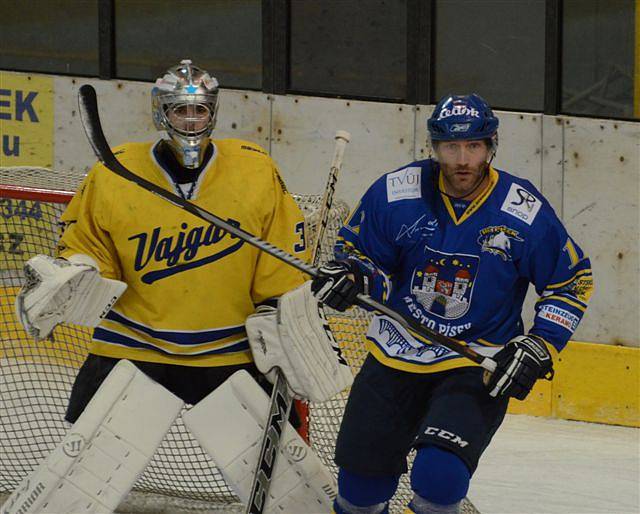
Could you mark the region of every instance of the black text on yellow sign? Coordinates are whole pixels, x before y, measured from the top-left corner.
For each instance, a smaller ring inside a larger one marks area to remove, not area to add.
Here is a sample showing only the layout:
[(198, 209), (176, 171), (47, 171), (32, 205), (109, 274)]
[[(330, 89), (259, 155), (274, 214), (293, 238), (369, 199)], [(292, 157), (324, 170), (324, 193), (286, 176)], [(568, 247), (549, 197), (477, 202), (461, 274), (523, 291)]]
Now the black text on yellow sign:
[(53, 96), (53, 78), (51, 77), (5, 72), (0, 72), (0, 166), (36, 166), (51, 167), (53, 160), (53, 119), (54, 115)]

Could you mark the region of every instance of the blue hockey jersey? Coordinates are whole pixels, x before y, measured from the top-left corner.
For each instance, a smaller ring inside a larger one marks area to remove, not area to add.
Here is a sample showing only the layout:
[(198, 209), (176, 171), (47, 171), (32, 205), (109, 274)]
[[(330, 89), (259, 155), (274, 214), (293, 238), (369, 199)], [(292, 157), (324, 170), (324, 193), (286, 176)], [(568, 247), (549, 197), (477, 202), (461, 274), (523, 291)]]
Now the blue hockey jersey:
[[(421, 160), (382, 176), (369, 188), (340, 231), (335, 250), (336, 258), (355, 260), (369, 277), (373, 297), (408, 317), (412, 317), (433, 330), (464, 342), (482, 355), (492, 356), (513, 337), (524, 333), (521, 311), (529, 283), (533, 284), (539, 297), (534, 322), (529, 332), (543, 338), (554, 356), (565, 346), (583, 316), (593, 289), (590, 261), (569, 235), (548, 202), (530, 182), (493, 168), (489, 168), (489, 186), (469, 204), (454, 201), (440, 192), (444, 190), (437, 163), (431, 160)], [(426, 345), (415, 339), (394, 320), (383, 315), (376, 315), (370, 325), (367, 336), (370, 351), (382, 363), (394, 368), (414, 372), (432, 372), (473, 365), (470, 361), (439, 345)]]

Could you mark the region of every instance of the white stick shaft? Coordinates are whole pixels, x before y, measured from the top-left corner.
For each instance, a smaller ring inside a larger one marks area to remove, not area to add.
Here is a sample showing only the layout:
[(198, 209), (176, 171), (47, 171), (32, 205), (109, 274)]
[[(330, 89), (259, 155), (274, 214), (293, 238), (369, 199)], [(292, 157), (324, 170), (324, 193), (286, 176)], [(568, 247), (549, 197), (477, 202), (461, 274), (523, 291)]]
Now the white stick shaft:
[(312, 253), (312, 264), (316, 267), (320, 258), (320, 247), (327, 225), (335, 191), (338, 175), (341, 169), (345, 148), (351, 137), (349, 133), (340, 129), (335, 136), (336, 141), (330, 171), (322, 201), (322, 209)]

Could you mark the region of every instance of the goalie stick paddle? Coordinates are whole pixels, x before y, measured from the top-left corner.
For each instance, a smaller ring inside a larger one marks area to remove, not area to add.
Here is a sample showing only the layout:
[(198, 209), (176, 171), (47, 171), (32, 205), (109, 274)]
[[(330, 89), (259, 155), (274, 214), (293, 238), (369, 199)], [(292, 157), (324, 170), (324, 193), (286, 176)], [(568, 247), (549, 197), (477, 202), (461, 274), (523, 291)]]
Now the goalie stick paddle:
[[(281, 438), (285, 425), (288, 420), (293, 400), (288, 391), (286, 378), (279, 368), (277, 369), (271, 397), (269, 414), (265, 428), (262, 435), (260, 451), (254, 477), (250, 496), (246, 506), (245, 514), (261, 514), (265, 509)], [(350, 134), (345, 131), (338, 131), (335, 137), (336, 141), (335, 148), (325, 192), (322, 200), (320, 217), (312, 254), (312, 262), (314, 266), (319, 262), (320, 254), (320, 242), (324, 234), (333, 200), (338, 174), (340, 170), (346, 145), (350, 139)]]
[(254, 473), (252, 487), (245, 512), (247, 514), (262, 514), (266, 506), (269, 491), (273, 472), (276, 463), (280, 445), (280, 441), (292, 407), (293, 399), (289, 394), (286, 379), (278, 367), (271, 396), (269, 412), (266, 425), (262, 435), (260, 450), (256, 469)]
[[(226, 221), (212, 213), (174, 194), (131, 172), (120, 163), (111, 150), (104, 135), (99, 119), (96, 94), (94, 88), (89, 85), (83, 85), (79, 91), (79, 110), (84, 129), (97, 157), (109, 170), (190, 213), (224, 230), (257, 248), (315, 278), (319, 275), (319, 271), (300, 259), (253, 235), (229, 221)], [(497, 364), (493, 359), (483, 356), (465, 344), (436, 332), (421, 324), (417, 320), (404, 316), (364, 294), (358, 294), (356, 303), (363, 308), (375, 310), (395, 320), (421, 342), (428, 344), (437, 343), (459, 354), (476, 363), (488, 371), (494, 372)]]

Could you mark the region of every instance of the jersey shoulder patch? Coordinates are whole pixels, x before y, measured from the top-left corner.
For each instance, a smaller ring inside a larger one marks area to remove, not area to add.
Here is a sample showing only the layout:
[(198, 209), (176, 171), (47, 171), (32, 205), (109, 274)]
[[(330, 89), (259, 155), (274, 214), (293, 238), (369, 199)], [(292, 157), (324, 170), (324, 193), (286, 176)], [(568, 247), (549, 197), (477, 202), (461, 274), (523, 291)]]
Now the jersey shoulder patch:
[(386, 181), (387, 201), (390, 203), (395, 201), (408, 199), (421, 198), (421, 173), (422, 171), (420, 167), (411, 166), (386, 174)]
[(512, 183), (503, 203), (500, 210), (513, 216), (530, 225), (532, 224), (542, 206), (542, 200), (530, 192), (523, 186), (514, 182)]

